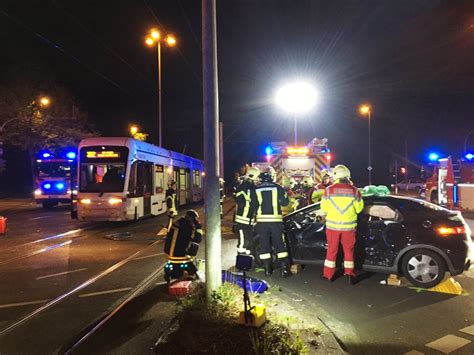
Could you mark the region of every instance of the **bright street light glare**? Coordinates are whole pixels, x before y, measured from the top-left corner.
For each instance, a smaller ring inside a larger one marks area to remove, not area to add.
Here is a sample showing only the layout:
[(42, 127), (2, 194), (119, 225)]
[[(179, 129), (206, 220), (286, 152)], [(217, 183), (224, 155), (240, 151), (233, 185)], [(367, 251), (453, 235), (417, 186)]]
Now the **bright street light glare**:
[(153, 46), (155, 42), (151, 37), (147, 37), (149, 38), (146, 38), (145, 43), (149, 46)]
[(160, 37), (160, 32), (158, 30), (154, 29), (153, 28), (150, 32), (151, 37), (155, 40), (159, 40), (161, 36)]
[(40, 98), (40, 105), (43, 106), (48, 106), (50, 103), (50, 99), (47, 97), (44, 97)]
[(360, 105), (359, 111), (362, 115), (366, 115), (371, 111), (371, 107), (369, 105), (365, 104), (361, 106)]
[(167, 43), (169, 47), (173, 47), (175, 46), (177, 42), (175, 37), (172, 35), (168, 35), (165, 40), (166, 40)]
[(279, 89), (276, 95), (276, 103), (283, 109), (290, 112), (297, 113), (305, 113), (311, 110), (315, 105), (319, 97), (318, 93), (314, 87), (310, 84), (306, 82), (295, 82), (286, 85)]

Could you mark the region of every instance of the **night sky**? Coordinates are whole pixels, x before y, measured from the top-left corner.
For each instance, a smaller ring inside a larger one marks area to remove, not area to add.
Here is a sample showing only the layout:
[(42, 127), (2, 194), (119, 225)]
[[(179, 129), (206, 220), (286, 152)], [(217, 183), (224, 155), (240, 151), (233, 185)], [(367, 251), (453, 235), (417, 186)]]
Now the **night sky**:
[[(367, 120), (357, 114), (357, 106), (366, 100), (372, 104), (374, 165), (375, 182), (388, 182), (390, 161), (396, 154), (403, 156), (407, 140), (409, 159), (419, 164), (426, 163), (426, 155), (433, 148), (443, 154), (461, 155), (465, 135), (474, 127), (474, 1), (398, 0), (363, 1), (347, 0), (334, 1), (298, 0), (218, 0), (218, 34), (220, 117), (224, 124), (226, 171), (227, 177), (243, 163), (262, 159), (265, 145), (271, 141), (293, 141), (293, 124), (291, 118), (275, 106), (273, 96), (281, 84), (296, 77), (315, 83), (322, 95), (318, 107), (299, 121), (299, 136), (304, 143), (315, 137), (327, 137), (337, 162), (346, 164), (352, 169), (356, 183), (365, 183), (367, 160)], [(59, 1), (49, 0), (3, 0), (0, 4), (0, 85), (8, 82), (15, 73), (42, 73), (46, 79), (52, 77), (74, 93), (98, 130), (105, 136), (126, 135), (128, 123), (135, 122), (151, 135), (152, 143), (157, 140), (156, 53), (143, 43), (149, 27), (157, 26), (178, 36), (178, 47), (163, 49), (163, 100), (164, 146), (181, 152), (186, 144), (186, 153), (202, 158), (201, 8), (198, 0)], [(469, 147), (474, 150), (474, 133)]]

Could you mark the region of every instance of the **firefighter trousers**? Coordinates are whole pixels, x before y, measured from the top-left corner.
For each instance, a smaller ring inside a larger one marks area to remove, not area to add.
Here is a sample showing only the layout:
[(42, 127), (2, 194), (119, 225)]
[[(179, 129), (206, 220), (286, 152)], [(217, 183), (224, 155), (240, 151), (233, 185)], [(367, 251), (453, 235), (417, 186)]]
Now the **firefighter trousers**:
[(239, 223), (237, 222), (235, 226), (236, 232), (237, 232), (239, 237), (237, 247), (237, 253), (240, 254), (251, 254), (251, 250), (252, 246), (254, 229), (252, 225), (248, 224)]
[(260, 254), (259, 256), (262, 261), (271, 260), (272, 247), (275, 252), (278, 259), (283, 259), (288, 257), (288, 252), (284, 237), (283, 230), (283, 222), (258, 222), (255, 227), (255, 231), (260, 237)]
[(336, 261), (340, 242), (342, 244), (344, 255), (344, 274), (346, 275), (355, 276), (354, 269), (354, 249), (356, 238), (356, 231), (341, 231), (326, 229), (326, 234), (328, 245), (326, 259), (324, 263), (323, 276), (329, 279), (333, 278), (336, 270)]

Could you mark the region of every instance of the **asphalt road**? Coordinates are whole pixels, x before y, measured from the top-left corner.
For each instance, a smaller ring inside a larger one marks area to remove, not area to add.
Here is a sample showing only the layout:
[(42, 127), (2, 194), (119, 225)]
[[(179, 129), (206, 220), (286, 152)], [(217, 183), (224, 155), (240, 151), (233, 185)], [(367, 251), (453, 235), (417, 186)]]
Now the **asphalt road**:
[[(8, 217), (8, 234), (0, 237), (0, 280), (0, 354), (52, 354), (74, 338), (87, 326), (102, 315), (143, 280), (167, 262), (163, 252), (163, 242), (154, 237), (156, 233), (166, 222), (166, 217), (162, 216), (133, 223), (95, 223), (81, 223), (70, 219), (67, 205), (48, 211), (28, 205), (18, 205), (2, 210), (0, 214)], [(131, 232), (131, 238), (123, 241), (114, 241), (104, 237), (113, 232)]]

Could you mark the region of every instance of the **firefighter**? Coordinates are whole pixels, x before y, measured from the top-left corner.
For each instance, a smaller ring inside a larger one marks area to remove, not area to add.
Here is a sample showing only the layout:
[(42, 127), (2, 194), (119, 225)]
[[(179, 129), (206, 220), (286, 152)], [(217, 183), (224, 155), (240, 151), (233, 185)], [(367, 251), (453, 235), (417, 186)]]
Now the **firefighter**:
[(169, 231), (173, 222), (174, 217), (177, 216), (176, 199), (176, 180), (172, 180), (168, 182), (168, 188), (166, 192), (167, 215), (169, 219), (167, 230)]
[(308, 206), (309, 202), (309, 198), (315, 184), (314, 179), (310, 176), (306, 176), (302, 181), (302, 191), (301, 195), (302, 195), (300, 202), (300, 207)]
[(251, 191), (254, 190), (260, 174), (260, 170), (254, 167), (250, 167), (244, 177), (243, 183), (236, 189), (235, 198), (236, 202), (235, 225), (236, 232), (239, 234), (239, 238), (237, 246), (237, 250), (238, 254), (250, 254), (250, 248), (252, 244), (253, 234), (253, 218), (255, 213), (251, 204)]
[(168, 283), (172, 279), (178, 279), (182, 277), (186, 271), (189, 276), (196, 276), (197, 269), (193, 261), (197, 253), (199, 244), (202, 239), (203, 233), (198, 213), (191, 209), (186, 212), (185, 216), (174, 222), (168, 232), (165, 242), (164, 251), (168, 258), (168, 262), (165, 266), (165, 279)]
[(255, 232), (260, 235), (260, 245), (261, 253), (259, 256), (264, 264), (266, 276), (270, 276), (273, 272), (272, 257), (272, 247), (276, 254), (276, 258), (281, 262), (281, 276), (286, 277), (290, 276), (288, 252), (284, 237), (283, 230), (282, 206), (288, 205), (289, 201), (287, 194), (281, 186), (275, 183), (271, 171), (260, 174), (261, 184), (251, 191), (251, 197), (252, 205), (256, 212), (255, 214), (256, 218)]
[(325, 169), (324, 168), (321, 172), (321, 182), (315, 186), (309, 195), (311, 202), (309, 203), (315, 203), (319, 202), (322, 198), (325, 190), (328, 187), (332, 184), (331, 176), (329, 171)]
[(326, 188), (322, 199), (321, 208), (326, 214), (326, 234), (328, 245), (326, 260), (325, 259), (322, 278), (326, 280), (332, 281), (336, 270), (336, 259), (340, 242), (342, 244), (344, 252), (344, 273), (348, 278), (350, 284), (355, 283), (354, 260), (354, 249), (356, 238), (357, 217), (364, 207), (363, 200), (359, 191), (351, 182), (349, 169), (343, 165), (337, 165), (333, 170), (333, 174), (334, 184)]

